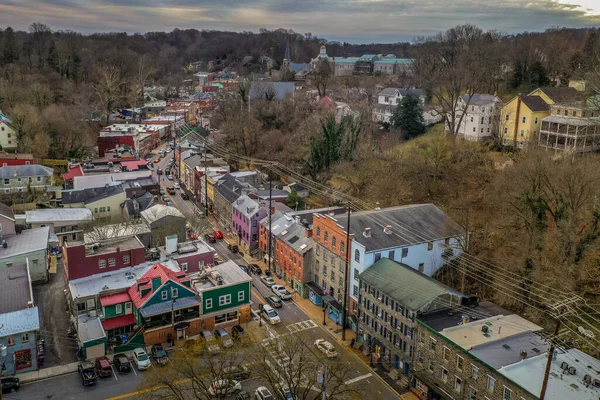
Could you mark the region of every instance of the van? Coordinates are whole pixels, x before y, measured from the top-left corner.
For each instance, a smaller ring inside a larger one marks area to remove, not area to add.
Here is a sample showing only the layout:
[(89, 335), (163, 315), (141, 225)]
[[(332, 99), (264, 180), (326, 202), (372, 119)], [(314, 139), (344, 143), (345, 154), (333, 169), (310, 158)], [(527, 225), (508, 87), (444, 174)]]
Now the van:
[(274, 308), (269, 305), (266, 304), (262, 306), (262, 315), (270, 324), (274, 325), (280, 323), (281, 321), (280, 317), (274, 309)]
[(222, 328), (219, 328), (214, 331), (216, 337), (220, 340), (221, 344), (224, 348), (227, 348), (233, 346), (233, 342), (226, 330)]

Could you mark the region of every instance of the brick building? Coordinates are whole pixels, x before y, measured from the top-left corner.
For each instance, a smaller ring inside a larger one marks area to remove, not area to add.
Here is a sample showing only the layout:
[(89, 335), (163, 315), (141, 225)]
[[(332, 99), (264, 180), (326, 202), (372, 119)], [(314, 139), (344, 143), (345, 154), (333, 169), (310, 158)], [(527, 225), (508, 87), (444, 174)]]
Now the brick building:
[(312, 239), (312, 227), (295, 220), (292, 224), (276, 235), (276, 244), (275, 248), (276, 256), (276, 268), (281, 274), (284, 280), (296, 291), (303, 297), (306, 297), (306, 293), (305, 284), (309, 282), (312, 278), (312, 274), (313, 254), (312, 250), (314, 243)]

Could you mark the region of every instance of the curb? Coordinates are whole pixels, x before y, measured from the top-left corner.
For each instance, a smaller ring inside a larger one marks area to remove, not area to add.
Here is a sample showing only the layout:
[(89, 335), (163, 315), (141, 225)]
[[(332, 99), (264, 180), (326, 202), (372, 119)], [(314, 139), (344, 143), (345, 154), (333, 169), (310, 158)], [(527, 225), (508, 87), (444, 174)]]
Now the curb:
[(17, 378), (19, 378), (21, 383), (23, 384), (27, 384), (46, 380), (61, 376), (72, 374), (77, 372), (77, 368), (75, 366), (75, 369), (71, 370), (66, 370), (62, 372), (48, 375), (46, 376), (41, 377), (40, 378), (39, 373), (43, 370), (37, 371), (38, 375), (38, 377), (34, 378), (20, 378), (17, 374)]

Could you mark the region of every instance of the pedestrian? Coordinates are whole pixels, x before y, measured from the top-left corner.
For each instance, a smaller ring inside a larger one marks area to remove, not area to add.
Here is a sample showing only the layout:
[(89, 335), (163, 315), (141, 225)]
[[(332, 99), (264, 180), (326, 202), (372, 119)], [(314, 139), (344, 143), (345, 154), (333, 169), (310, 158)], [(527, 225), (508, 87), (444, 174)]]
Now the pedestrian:
[(355, 338), (352, 338), (350, 345), (351, 348), (354, 348), (355, 340)]

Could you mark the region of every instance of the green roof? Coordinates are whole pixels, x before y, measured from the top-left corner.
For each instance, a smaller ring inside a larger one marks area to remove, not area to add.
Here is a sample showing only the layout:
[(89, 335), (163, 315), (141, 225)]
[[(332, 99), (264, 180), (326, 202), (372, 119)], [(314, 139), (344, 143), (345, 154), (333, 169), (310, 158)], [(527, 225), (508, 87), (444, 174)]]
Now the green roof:
[(450, 293), (460, 296), (463, 296), (459, 292), (452, 289), (414, 269), (407, 265), (393, 261), (387, 258), (382, 258), (360, 274), (359, 278), (380, 291), (384, 293), (411, 310), (419, 310), (425, 306), (441, 294)]

